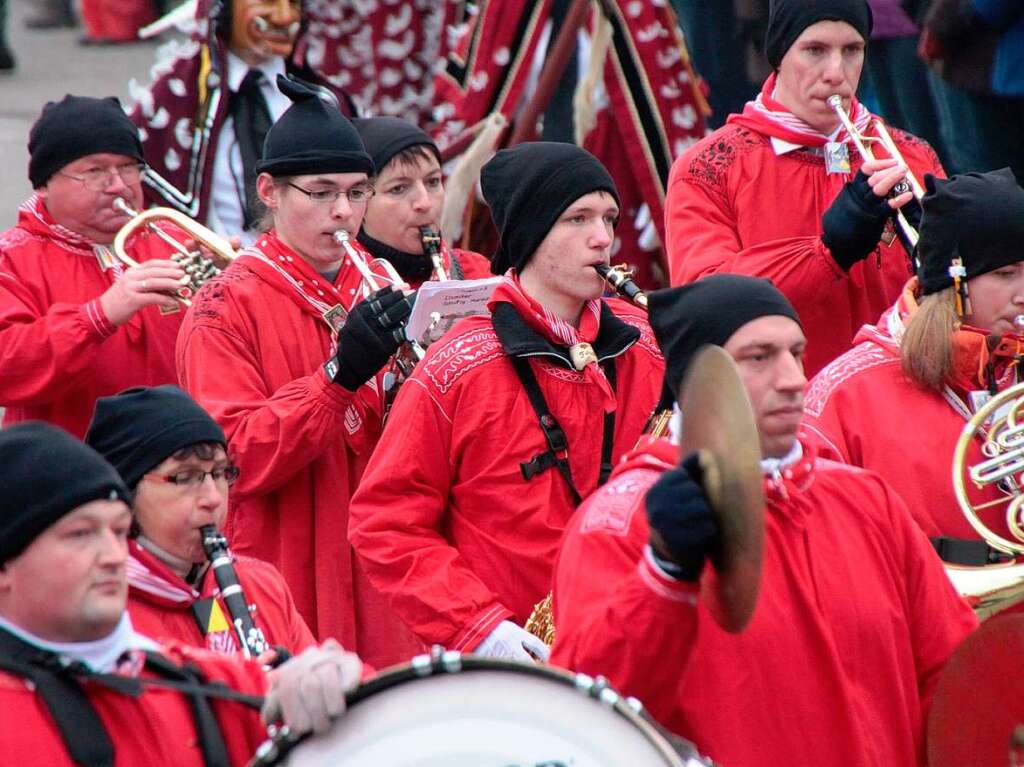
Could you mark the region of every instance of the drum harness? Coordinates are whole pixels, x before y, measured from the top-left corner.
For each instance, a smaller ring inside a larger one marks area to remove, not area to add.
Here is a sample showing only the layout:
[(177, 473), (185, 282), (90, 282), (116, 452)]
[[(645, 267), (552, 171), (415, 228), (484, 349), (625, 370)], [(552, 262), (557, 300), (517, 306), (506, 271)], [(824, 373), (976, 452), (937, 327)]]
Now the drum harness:
[[(551, 468), (557, 469), (565, 481), (572, 497), (574, 506), (578, 506), (582, 498), (573, 480), (568, 455), (568, 443), (565, 433), (550, 410), (529, 361), (529, 357), (540, 356), (553, 358), (558, 364), (571, 370), (578, 370), (567, 350), (550, 342), (526, 326), (516, 310), (509, 303), (498, 303), (492, 314), (493, 327), (500, 342), (528, 396), (547, 444), (547, 449), (519, 466), (526, 481)], [(599, 334), (595, 341), (593, 351), (613, 391), (616, 387), (615, 357), (621, 355), (640, 339), (639, 330), (617, 318), (606, 304), (602, 303)], [(604, 415), (599, 479), (598, 486), (603, 485), (611, 474), (615, 423), (615, 410)]]
[(96, 683), (133, 698), (140, 697), (145, 687), (157, 687), (177, 690), (187, 696), (204, 764), (208, 767), (230, 767), (228, 751), (209, 700), (213, 698), (233, 701), (259, 710), (263, 702), (263, 697), (237, 692), (221, 682), (207, 682), (198, 668), (188, 664), (179, 666), (156, 652), (145, 652), (145, 668), (161, 678), (137, 678), (111, 673), (98, 673), (79, 661), (68, 662), (56, 654), (32, 645), (0, 628), (0, 669), (32, 682), (43, 703), (55, 722), (72, 761), (85, 767), (112, 767), (115, 759), (114, 747), (104, 725), (81, 687), (81, 681)]

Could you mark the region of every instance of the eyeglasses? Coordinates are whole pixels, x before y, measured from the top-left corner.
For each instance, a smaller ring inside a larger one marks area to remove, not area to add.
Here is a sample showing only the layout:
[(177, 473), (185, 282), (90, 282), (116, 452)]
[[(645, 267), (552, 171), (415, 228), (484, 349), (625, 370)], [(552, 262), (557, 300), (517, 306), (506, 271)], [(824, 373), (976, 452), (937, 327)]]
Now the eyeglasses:
[(61, 175), (80, 182), (91, 191), (103, 191), (109, 187), (115, 175), (120, 177), (123, 183), (130, 184), (138, 182), (146, 166), (140, 163), (130, 163), (106, 168), (93, 168), (76, 175), (61, 171)]
[(196, 490), (202, 486), (208, 475), (216, 484), (230, 487), (238, 478), (240, 471), (237, 466), (230, 465), (225, 467), (205, 471), (198, 469), (188, 469), (168, 475), (151, 473), (143, 475), (143, 479), (171, 484), (191, 490)]
[(342, 195), (346, 196), (349, 203), (356, 205), (366, 203), (375, 193), (374, 187), (364, 184), (358, 184), (346, 190), (329, 189), (323, 190), (308, 190), (291, 182), (286, 182), (289, 186), (303, 193), (314, 203), (329, 204), (336, 202)]

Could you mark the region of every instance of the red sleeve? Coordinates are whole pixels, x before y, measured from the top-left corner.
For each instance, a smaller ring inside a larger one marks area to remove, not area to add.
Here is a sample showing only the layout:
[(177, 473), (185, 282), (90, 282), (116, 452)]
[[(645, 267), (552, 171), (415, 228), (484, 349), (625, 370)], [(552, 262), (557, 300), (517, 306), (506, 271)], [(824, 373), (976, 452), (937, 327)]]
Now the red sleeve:
[(0, 371), (0, 400), (7, 404), (36, 405), (54, 401), (65, 391), (77, 385), (79, 377), (96, 363), (99, 345), (116, 331), (100, 307), (98, 297), (83, 304), (58, 303), (50, 304), (46, 297), (47, 288), (42, 275), (24, 273), (6, 252), (0, 251)]
[[(647, 527), (642, 505), (648, 482), (635, 495), (625, 531), (621, 524), (592, 524), (586, 517), (603, 498), (595, 495), (579, 512), (563, 542), (556, 567), (554, 585), (556, 640), (552, 649), (551, 663), (577, 672), (606, 676), (621, 693), (639, 698), (658, 721), (666, 722), (679, 702), (678, 688), (696, 631), (698, 585), (674, 580), (661, 572), (650, 557), (646, 545)], [(670, 670), (662, 660), (673, 658)]]
[(278, 606), (287, 621), (287, 635), (288, 647), (293, 655), (297, 655), (308, 647), (316, 645), (316, 640), (305, 621), (298, 612), (290, 591), (282, 576), (271, 564), (267, 566), (273, 571), (276, 588), (280, 594)]
[(687, 158), (684, 154), (673, 166), (666, 205), (666, 236), (671, 282), (675, 285), (690, 283), (706, 275), (722, 272), (770, 278), (778, 288), (796, 303), (813, 298), (823, 282), (833, 282), (846, 276), (817, 235), (783, 238), (743, 248), (736, 230), (732, 204), (723, 185), (710, 186), (708, 182), (698, 182), (690, 177), (686, 169)]
[(385, 431), (349, 507), (349, 538), (369, 578), (407, 625), (427, 644), (438, 643), (454, 650), (474, 650), (498, 623), (514, 615), (466, 564), (458, 551), (442, 535), (452, 475), (449, 458), (452, 440), (453, 420), (429, 394), (424, 383), (413, 377), (404, 385), (392, 409)]
[(355, 398), (354, 393), (328, 381), (322, 370), (296, 379), (274, 391), (268, 391), (251, 343), (229, 331), (204, 325), (186, 325), (179, 336), (177, 346), (177, 368), (181, 384), (224, 429), (234, 458), (244, 469), (236, 486), (239, 495), (265, 494), (279, 488), (343, 438), (345, 411)]

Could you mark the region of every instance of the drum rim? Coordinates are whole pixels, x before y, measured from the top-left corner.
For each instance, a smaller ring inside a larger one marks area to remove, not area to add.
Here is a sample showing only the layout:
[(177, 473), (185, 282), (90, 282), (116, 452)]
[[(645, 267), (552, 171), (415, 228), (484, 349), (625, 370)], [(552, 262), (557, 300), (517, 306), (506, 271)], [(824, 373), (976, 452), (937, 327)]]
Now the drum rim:
[[(638, 699), (621, 695), (601, 676), (593, 677), (542, 664), (532, 665), (516, 661), (445, 651), (416, 656), (408, 663), (387, 667), (345, 695), (346, 709), (376, 694), (409, 681), (435, 676), (486, 671), (509, 671), (549, 679), (572, 687), (586, 696), (596, 700), (634, 724), (669, 765), (686, 763), (686, 759), (674, 748), (673, 741), (687, 742), (678, 738), (664, 728), (651, 717)], [(283, 728), (260, 746), (248, 767), (265, 767), (281, 764), (291, 751), (313, 735), (308, 732), (296, 737)]]

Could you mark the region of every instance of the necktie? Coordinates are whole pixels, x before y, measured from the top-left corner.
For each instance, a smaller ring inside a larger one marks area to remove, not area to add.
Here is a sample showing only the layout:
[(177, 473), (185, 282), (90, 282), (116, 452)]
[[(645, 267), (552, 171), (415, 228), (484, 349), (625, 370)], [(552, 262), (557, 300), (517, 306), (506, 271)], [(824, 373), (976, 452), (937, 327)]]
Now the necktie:
[(240, 85), (238, 91), (231, 96), (230, 109), (242, 161), (245, 196), (243, 203), (244, 229), (251, 229), (258, 218), (260, 207), (255, 188), (255, 165), (261, 156), (265, 137), (272, 123), (269, 109), (260, 88), (260, 84), (263, 76), (259, 69), (250, 69)]

